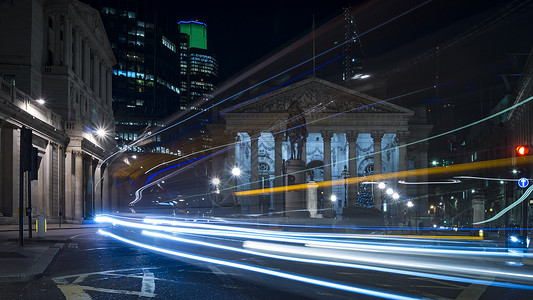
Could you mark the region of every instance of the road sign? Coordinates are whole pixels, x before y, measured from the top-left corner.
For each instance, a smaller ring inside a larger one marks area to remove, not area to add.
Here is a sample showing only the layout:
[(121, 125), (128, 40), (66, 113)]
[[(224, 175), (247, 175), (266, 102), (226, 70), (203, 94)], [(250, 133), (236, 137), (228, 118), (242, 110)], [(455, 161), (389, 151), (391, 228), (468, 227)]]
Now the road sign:
[(529, 181), (528, 179), (523, 177), (518, 180), (518, 184), (520, 188), (525, 188), (529, 185)]

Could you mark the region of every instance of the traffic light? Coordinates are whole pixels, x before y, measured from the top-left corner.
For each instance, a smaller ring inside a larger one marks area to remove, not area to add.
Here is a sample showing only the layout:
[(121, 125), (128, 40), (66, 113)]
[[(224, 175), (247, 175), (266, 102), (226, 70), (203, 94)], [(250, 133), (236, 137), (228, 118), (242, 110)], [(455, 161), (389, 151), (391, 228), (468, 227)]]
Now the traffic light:
[(524, 156), (529, 154), (529, 146), (524, 145), (520, 145), (515, 148), (515, 149), (517, 156)]

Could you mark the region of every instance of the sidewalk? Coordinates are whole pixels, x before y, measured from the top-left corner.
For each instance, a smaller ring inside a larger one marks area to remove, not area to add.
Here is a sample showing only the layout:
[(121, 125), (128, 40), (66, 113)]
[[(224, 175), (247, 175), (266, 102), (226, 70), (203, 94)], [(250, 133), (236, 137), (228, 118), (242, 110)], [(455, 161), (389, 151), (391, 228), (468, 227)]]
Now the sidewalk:
[(24, 246), (20, 248), (18, 225), (0, 225), (0, 283), (11, 282), (22, 282), (31, 280), (38, 276), (42, 275), (60, 250), (70, 237), (76, 233), (75, 229), (87, 229), (94, 228), (95, 232), (100, 226), (93, 224), (62, 224), (61, 228), (56, 224), (49, 224), (45, 238), (37, 238), (37, 234), (33, 227), (33, 238), (29, 239), (26, 223), (24, 234)]

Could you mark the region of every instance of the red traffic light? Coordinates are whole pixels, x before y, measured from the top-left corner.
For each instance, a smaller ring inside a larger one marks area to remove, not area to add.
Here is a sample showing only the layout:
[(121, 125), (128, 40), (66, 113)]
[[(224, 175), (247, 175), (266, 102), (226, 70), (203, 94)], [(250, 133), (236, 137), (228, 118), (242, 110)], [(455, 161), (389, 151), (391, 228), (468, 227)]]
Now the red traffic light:
[(515, 150), (517, 155), (520, 156), (528, 155), (529, 153), (529, 147), (524, 145), (519, 145), (521, 146), (517, 146)]

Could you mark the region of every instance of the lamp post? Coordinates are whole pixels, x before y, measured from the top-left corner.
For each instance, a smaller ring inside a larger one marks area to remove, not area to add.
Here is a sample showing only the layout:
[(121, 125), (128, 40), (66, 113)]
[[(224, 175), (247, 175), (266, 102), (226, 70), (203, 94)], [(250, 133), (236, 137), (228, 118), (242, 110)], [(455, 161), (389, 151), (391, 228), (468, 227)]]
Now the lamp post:
[(410, 210), (414, 205), (412, 201), (410, 199), (407, 203), (408, 211), (408, 226), (410, 229), (411, 225)]
[(347, 178), (351, 177), (350, 176), (350, 174), (348, 170), (347, 171), (347, 167), (345, 164), (344, 169), (341, 173), (342, 178), (343, 176), (344, 182), (345, 197), (344, 202), (344, 207), (346, 207), (348, 206), (347, 199)]
[(238, 178), (241, 174), (241, 171), (239, 167), (235, 166), (234, 166), (231, 171), (233, 176), (235, 179), (234, 196), (234, 203), (235, 205), (238, 204), (237, 197), (235, 194), (237, 191), (237, 186), (238, 182), (237, 181), (237, 176)]
[(215, 178), (212, 179), (211, 183), (214, 185), (215, 189), (214, 202), (212, 206), (213, 208), (215, 203), (216, 204), (218, 205), (218, 201), (217, 200), (218, 194), (220, 194), (219, 186), (220, 182), (220, 179), (215, 177)]

